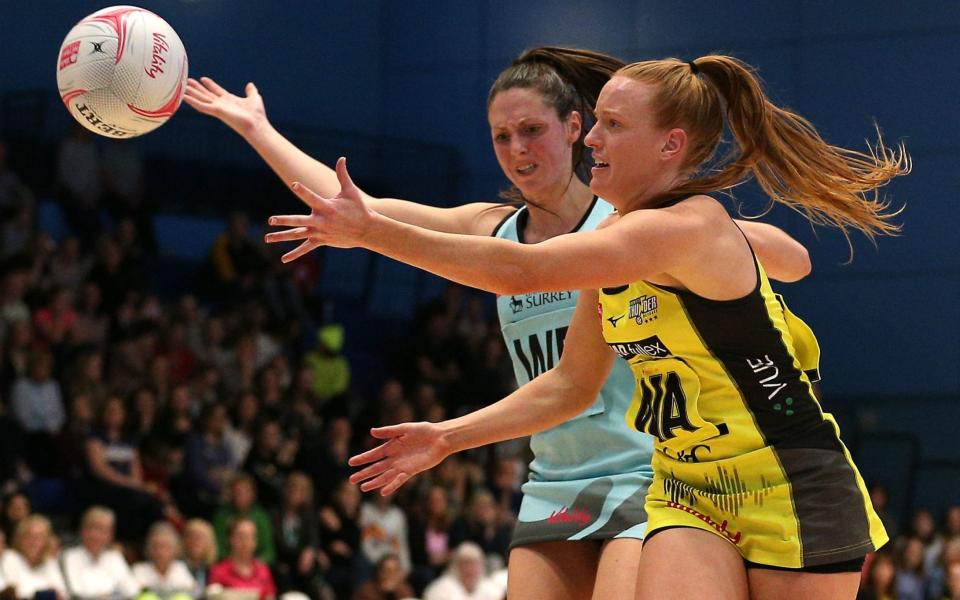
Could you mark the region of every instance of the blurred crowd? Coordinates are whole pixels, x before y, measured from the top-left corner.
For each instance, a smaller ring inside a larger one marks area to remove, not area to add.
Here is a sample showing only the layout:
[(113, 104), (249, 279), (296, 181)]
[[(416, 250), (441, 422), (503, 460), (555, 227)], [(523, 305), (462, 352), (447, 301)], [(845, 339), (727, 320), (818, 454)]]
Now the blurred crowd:
[[(414, 420), (438, 421), (489, 404), (514, 389), (514, 377), (488, 297), (453, 286), (420, 308), (410, 323), (401, 323), (376, 368), (354, 373), (345, 351), (352, 330), (336, 323), (316, 289), (322, 264), (312, 255), (284, 267), (272, 250), (250, 235), (247, 217), (234, 213), (202, 263), (181, 267), (179, 293), (157, 288), (155, 273), (165, 267), (153, 239), (150, 203), (144, 198), (142, 161), (130, 147), (97, 144), (78, 132), (62, 142), (56, 178), (44, 189), (30, 190), (9, 166), (6, 147), (0, 144), (0, 591), (4, 598), (221, 598), (237, 600), (308, 597), (366, 600), (492, 600), (505, 598), (505, 563), (529, 455), (525, 439), (455, 455), (390, 496), (364, 495), (349, 480), (348, 457), (374, 446), (368, 427)], [(932, 514), (920, 510), (897, 541), (867, 560), (863, 599), (960, 600), (960, 508), (951, 507), (940, 526)], [(37, 193), (56, 199), (68, 229), (58, 240), (35, 226)], [(874, 500), (883, 513), (883, 489), (874, 487)]]

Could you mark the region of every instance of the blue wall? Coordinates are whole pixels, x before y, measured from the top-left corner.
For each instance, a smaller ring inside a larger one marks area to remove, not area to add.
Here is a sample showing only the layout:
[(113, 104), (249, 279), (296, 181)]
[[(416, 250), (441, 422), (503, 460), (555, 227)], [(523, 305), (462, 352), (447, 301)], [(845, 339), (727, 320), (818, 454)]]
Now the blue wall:
[[(712, 51), (731, 53), (757, 65), (775, 98), (810, 117), (830, 141), (862, 148), (876, 118), (890, 143), (903, 139), (915, 158), (915, 173), (888, 188), (895, 202), (907, 202), (902, 237), (880, 240), (876, 249), (861, 237), (854, 237), (855, 260), (847, 266), (844, 240), (831, 231), (812, 232), (795, 214), (777, 209), (770, 217), (810, 245), (815, 275), (786, 289), (792, 307), (809, 320), (822, 340), (826, 396), (913, 396), (960, 392), (960, 310), (960, 263), (954, 195), (960, 184), (960, 121), (956, 113), (960, 76), (960, 2), (936, 0), (849, 0), (626, 2), (610, 0), (521, 2), (506, 0), (466, 1), (387, 0), (254, 2), (250, 0), (141, 1), (167, 19), (179, 32), (190, 53), (192, 74), (210, 74), (235, 90), (248, 80), (256, 80), (276, 121), (448, 143), (460, 151), (458, 195), (449, 202), (492, 198), (506, 184), (492, 157), (484, 115), (485, 91), (498, 71), (523, 48), (541, 44), (582, 45), (634, 59), (674, 56), (690, 58)], [(70, 25), (102, 3), (41, 0), (0, 4), (0, 39), (6, 40), (0, 91), (52, 87), (56, 48)], [(411, 179), (431, 177), (430, 163), (411, 169)]]

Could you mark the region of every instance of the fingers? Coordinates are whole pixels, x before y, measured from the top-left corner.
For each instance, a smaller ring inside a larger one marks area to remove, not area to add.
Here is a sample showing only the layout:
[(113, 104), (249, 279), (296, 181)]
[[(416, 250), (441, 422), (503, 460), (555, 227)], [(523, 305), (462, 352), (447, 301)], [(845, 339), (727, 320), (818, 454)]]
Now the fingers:
[(253, 82), (249, 82), (245, 87), (245, 92), (248, 97), (258, 95), (258, 90)]
[(335, 170), (341, 187), (341, 194), (348, 191), (357, 190), (357, 188), (349, 174), (347, 168), (347, 161), (346, 157), (340, 157), (337, 162)]
[(216, 96), (220, 96), (229, 93), (223, 88), (212, 79), (208, 77), (201, 77), (200, 80), (204, 87)]
[(401, 424), (372, 428), (370, 432), (373, 437), (379, 439), (389, 439), (398, 437), (404, 434), (410, 429), (407, 423), (401, 423)]
[(401, 472), (395, 477), (391, 483), (383, 487), (380, 495), (387, 496), (395, 492), (411, 478), (411, 475)]
[(389, 460), (380, 460), (353, 474), (349, 478), (350, 482), (356, 484), (370, 479), (383, 473), (392, 467)]
[(316, 218), (311, 215), (276, 215), (270, 217), (268, 222), (270, 226), (286, 226), (296, 228), (305, 228), (316, 224)]
[(293, 250), (281, 256), (281, 262), (285, 264), (293, 261), (323, 245), (322, 243), (317, 241), (308, 239)]
[(328, 200), (317, 194), (300, 182), (292, 182), (291, 189), (307, 206), (316, 211), (323, 214), (331, 214), (335, 212)]
[(372, 449), (348, 459), (348, 465), (354, 467), (380, 460), (381, 459), (387, 457), (387, 449), (389, 442), (380, 445)]
[(398, 471), (393, 468), (389, 468), (388, 470), (374, 478), (361, 484), (360, 487), (361, 491), (366, 492), (381, 488), (393, 483), (394, 478), (398, 475)]
[(306, 227), (300, 227), (282, 231), (267, 233), (264, 237), (265, 243), (272, 243), (294, 241), (306, 239), (310, 237), (310, 229)]

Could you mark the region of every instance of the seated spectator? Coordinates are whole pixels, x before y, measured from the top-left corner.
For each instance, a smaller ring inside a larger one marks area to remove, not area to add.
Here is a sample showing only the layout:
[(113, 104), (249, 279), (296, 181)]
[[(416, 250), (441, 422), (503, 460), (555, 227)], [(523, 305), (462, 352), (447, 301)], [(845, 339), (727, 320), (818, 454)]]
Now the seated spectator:
[(258, 559), (269, 565), (273, 564), (275, 556), (275, 551), (271, 521), (266, 511), (257, 503), (256, 486), (254, 481), (247, 473), (241, 473), (234, 478), (230, 485), (230, 494), (228, 502), (221, 507), (214, 516), (213, 524), (218, 546), (219, 556), (226, 556), (228, 549), (230, 524), (238, 518), (248, 519), (255, 524), (258, 537), (255, 552)]
[(104, 380), (104, 363), (102, 351), (97, 350), (89, 350), (80, 355), (75, 362), (72, 372), (67, 382), (67, 390), (71, 397), (82, 395), (88, 396), (94, 408), (99, 410), (99, 405), (103, 402), (108, 394), (107, 386)]
[(492, 494), (485, 490), (480, 490), (474, 493), (470, 503), (469, 512), (456, 520), (451, 529), (450, 543), (454, 548), (466, 541), (474, 542), (483, 550), (487, 560), (487, 569), (492, 572), (506, 565), (511, 537), (511, 528), (502, 521), (498, 513), (498, 509)]
[(120, 552), (110, 548), (113, 542), (115, 523), (115, 513), (107, 508), (99, 506), (95, 506), (88, 509), (82, 517), (80, 533), (81, 545), (64, 551), (61, 560), (64, 577), (68, 584), (71, 596), (85, 598), (111, 597), (119, 599), (131, 599), (138, 595), (141, 589), (128, 564)]
[(6, 539), (12, 540), (19, 523), (31, 515), (32, 511), (31, 503), (27, 495), (22, 491), (18, 490), (14, 490), (4, 497), (2, 503), (2, 530)]
[(90, 395), (84, 394), (79, 394), (71, 397), (69, 409), (69, 418), (65, 426), (59, 434), (57, 442), (59, 454), (58, 461), (65, 475), (72, 480), (81, 480), (87, 471), (85, 454), (87, 440), (91, 435), (96, 422), (95, 413)]
[(415, 589), (420, 589), (438, 576), (446, 568), (450, 558), (450, 551), (452, 547), (449, 542), (450, 530), (454, 516), (449, 508), (447, 493), (446, 489), (438, 486), (430, 486), (425, 499), (425, 513), (413, 519), (410, 525), (410, 549), (413, 568), (411, 579)]
[(361, 495), (358, 487), (347, 480), (341, 480), (329, 501), (320, 508), (321, 537), (324, 551), (330, 560), (330, 569), (327, 580), (334, 589), (337, 598), (349, 598), (356, 584), (366, 579), (369, 565), (363, 557), (360, 547), (360, 532), (358, 523)]
[(385, 556), (392, 555), (397, 559), (404, 574), (409, 573), (412, 567), (409, 548), (407, 519), (404, 511), (394, 504), (392, 496), (374, 494), (371, 500), (363, 502), (360, 511), (359, 523), (361, 530), (362, 550), (369, 563), (378, 564)]
[(941, 596), (942, 600), (960, 600), (960, 561), (955, 560), (946, 565), (946, 583), (944, 595)]
[(323, 573), (330, 567), (329, 559), (320, 548), (319, 528), (313, 503), (313, 487), (309, 477), (300, 472), (293, 472), (286, 478), (281, 505), (273, 511), (272, 518), (277, 553), (274, 571), (280, 592), (299, 591), (316, 598), (325, 594)]
[(193, 597), (200, 597), (207, 584), (210, 567), (216, 563), (217, 555), (216, 539), (212, 526), (208, 522), (201, 519), (192, 519), (186, 522), (183, 532), (183, 545), (184, 553), (183, 560), (197, 586)]
[(960, 505), (953, 505), (948, 507), (945, 513), (944, 524), (944, 537), (948, 540), (960, 539)]
[(940, 561), (934, 567), (927, 575), (926, 597), (932, 599), (937, 599), (949, 593), (947, 589), (947, 580), (949, 576), (948, 570), (951, 563), (956, 562), (960, 562), (960, 537), (954, 537), (948, 539), (944, 546)]
[(246, 461), (257, 433), (257, 424), (260, 403), (256, 394), (251, 390), (242, 391), (235, 405), (232, 424), (228, 425), (225, 434), (235, 461), (235, 467), (239, 469)]
[(56, 456), (54, 440), (65, 422), (66, 416), (65, 408), (59, 384), (53, 377), (53, 355), (42, 350), (31, 355), (28, 376), (17, 378), (10, 392), (10, 405), (14, 416), (26, 434), (24, 452), (28, 466), (40, 475), (51, 476), (56, 474)]
[(354, 594), (351, 600), (402, 600), (414, 597), (414, 591), (406, 581), (406, 572), (402, 567), (396, 555), (386, 554), (377, 562), (373, 577), (362, 584)]
[(279, 504), (285, 479), (293, 469), (298, 449), (297, 440), (284, 437), (279, 421), (265, 420), (259, 424), (256, 438), (242, 469), (251, 475), (256, 483), (258, 495), (265, 505), (272, 506)]
[(51, 256), (49, 267), (51, 283), (56, 286), (74, 289), (80, 287), (93, 265), (93, 256), (82, 254), (78, 238), (74, 236), (68, 236), (63, 239), (55, 253)]
[(499, 586), (485, 577), (484, 560), (483, 552), (476, 544), (465, 542), (456, 548), (452, 555), (449, 567), (443, 575), (429, 585), (424, 592), (424, 600), (503, 600), (504, 596)]
[(126, 412), (122, 398), (110, 395), (104, 403), (98, 428), (93, 431), (86, 444), (87, 465), (90, 475), (88, 482), (88, 501), (109, 507), (119, 515), (120, 538), (124, 540), (137, 540), (142, 539), (149, 524), (164, 518), (164, 509), (160, 501), (150, 494), (144, 482), (138, 449), (134, 441), (125, 434)]
[(911, 523), (911, 535), (918, 538), (923, 544), (923, 572), (929, 572), (938, 562), (943, 548), (944, 538), (937, 530), (935, 520), (931, 512), (927, 509), (919, 509), (914, 514)]
[(923, 541), (914, 535), (906, 539), (898, 555), (896, 578), (896, 600), (924, 600), (925, 586), (924, 547)]
[(46, 345), (53, 348), (59, 347), (72, 339), (73, 328), (77, 319), (77, 313), (74, 307), (74, 295), (72, 290), (68, 288), (60, 288), (51, 292), (51, 297), (48, 305), (40, 308), (34, 313), (34, 325), (38, 338)]
[(241, 516), (230, 522), (228, 530), (229, 553), (226, 558), (211, 568), (207, 587), (218, 585), (228, 590), (245, 590), (257, 592), (260, 600), (274, 600), (276, 596), (276, 587), (268, 566), (254, 557), (259, 537), (256, 524), (251, 519)]
[(197, 584), (186, 564), (180, 558), (182, 549), (179, 535), (169, 523), (158, 522), (151, 527), (147, 536), (144, 553), (147, 560), (134, 565), (133, 574), (142, 589), (153, 593), (161, 597), (167, 597), (179, 594), (193, 595), (197, 590)]
[(185, 512), (209, 517), (216, 510), (225, 494), (227, 484), (235, 474), (232, 468), (234, 462), (229, 445), (224, 436), (227, 419), (226, 407), (217, 403), (205, 405), (199, 416), (199, 430), (189, 437), (185, 453), (185, 464), (184, 485), (178, 500), (186, 504)]
[(85, 281), (80, 288), (77, 309), (77, 318), (73, 328), (73, 343), (77, 346), (91, 346), (100, 347), (105, 343), (109, 329), (109, 319), (102, 306), (102, 293), (99, 286), (95, 282)]
[(55, 558), (53, 534), (49, 520), (39, 515), (32, 515), (19, 522), (12, 543), (12, 549), (3, 553), (0, 559), (0, 572), (15, 589), (17, 598), (32, 598), (37, 594), (45, 592), (53, 592), (59, 600), (66, 600), (68, 596), (67, 587)]
[(870, 557), (864, 574), (863, 574), (861, 587), (857, 595), (857, 600), (896, 600), (896, 566), (892, 555), (888, 548), (883, 548)]
[(351, 421), (345, 415), (334, 415), (327, 422), (323, 434), (309, 436), (305, 439), (297, 459), (298, 469), (305, 471), (312, 479), (316, 486), (316, 498), (329, 498), (341, 483), (348, 478), (353, 469), (347, 463), (354, 450), (352, 443), (353, 431)]
[(341, 354), (344, 342), (344, 327), (337, 324), (329, 324), (320, 328), (317, 333), (317, 343), (314, 349), (307, 353), (303, 359), (304, 365), (310, 369), (312, 373), (313, 391), (324, 404), (348, 392), (351, 374), (349, 364), (346, 358)]

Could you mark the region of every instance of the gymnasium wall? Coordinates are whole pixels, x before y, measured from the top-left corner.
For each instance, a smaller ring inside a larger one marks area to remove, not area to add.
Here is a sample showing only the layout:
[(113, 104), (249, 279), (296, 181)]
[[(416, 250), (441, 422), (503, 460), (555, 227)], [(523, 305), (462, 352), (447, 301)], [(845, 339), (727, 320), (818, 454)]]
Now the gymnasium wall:
[[(234, 90), (250, 79), (257, 82), (272, 117), (278, 122), (447, 144), (456, 149), (456, 192), (447, 203), (493, 198), (506, 184), (493, 158), (485, 118), (486, 91), (498, 71), (524, 48), (542, 44), (577, 45), (608, 51), (629, 60), (673, 56), (689, 59), (714, 50), (734, 54), (757, 66), (776, 99), (809, 117), (831, 142), (863, 148), (877, 120), (890, 144), (904, 140), (916, 161), (913, 175), (889, 187), (894, 202), (907, 204), (900, 238), (879, 240), (876, 249), (860, 235), (854, 235), (855, 257), (849, 265), (846, 243), (835, 232), (813, 231), (791, 211), (776, 208), (769, 217), (809, 245), (815, 273), (804, 282), (784, 288), (791, 306), (814, 326), (822, 343), (826, 397), (913, 397), (960, 393), (960, 257), (954, 194), (960, 183), (960, 122), (955, 113), (960, 85), (960, 1), (780, 0), (690, 1), (487, 1), (363, 0), (256, 2), (252, 0), (139, 1), (164, 17), (180, 32), (190, 54), (192, 75), (210, 74)], [(4, 0), (0, 12), (0, 39), (5, 39), (0, 91), (53, 88), (55, 52), (65, 32), (82, 16), (102, 6), (103, 2), (42, 0), (27, 2)], [(405, 191), (428, 187), (437, 174), (435, 164), (405, 162)], [(760, 211), (763, 206), (748, 188), (741, 195), (747, 213)], [(176, 130), (172, 125), (153, 134), (159, 143)]]

